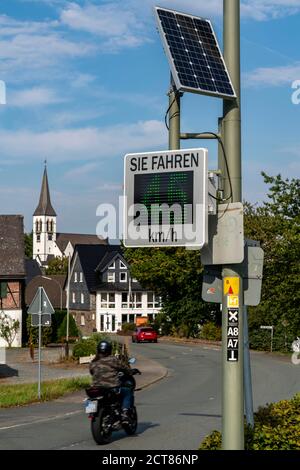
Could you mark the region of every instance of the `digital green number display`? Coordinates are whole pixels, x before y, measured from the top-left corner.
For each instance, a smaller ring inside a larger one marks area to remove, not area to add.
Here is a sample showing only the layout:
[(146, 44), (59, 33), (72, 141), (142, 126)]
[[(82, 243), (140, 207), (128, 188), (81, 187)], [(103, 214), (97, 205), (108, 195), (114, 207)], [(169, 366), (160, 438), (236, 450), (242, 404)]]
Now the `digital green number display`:
[[(134, 204), (139, 206), (135, 214), (135, 220), (137, 225), (161, 225), (167, 220), (169, 225), (184, 224), (193, 224), (193, 183), (194, 171), (188, 171), (184, 172), (171, 172), (134, 175)], [(165, 205), (163, 209), (160, 206)], [(170, 210), (171, 207), (175, 210)]]

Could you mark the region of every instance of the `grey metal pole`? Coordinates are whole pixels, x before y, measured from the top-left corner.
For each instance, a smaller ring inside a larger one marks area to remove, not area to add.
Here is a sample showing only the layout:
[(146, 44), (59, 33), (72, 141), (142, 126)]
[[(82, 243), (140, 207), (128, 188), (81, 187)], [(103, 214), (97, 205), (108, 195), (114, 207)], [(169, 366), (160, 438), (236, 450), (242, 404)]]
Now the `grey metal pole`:
[(38, 363), (38, 398), (41, 399), (41, 335), (42, 329), (41, 325), (42, 319), (42, 313), (41, 309), (42, 303), (42, 291), (40, 286), (39, 289), (39, 297), (40, 299), (39, 301), (40, 309), (38, 317), (39, 315), (39, 344)]
[(273, 351), (273, 338), (274, 332), (274, 328), (272, 325), (271, 332), (271, 354)]
[[(237, 95), (237, 100), (224, 100), (223, 115), (223, 120), (222, 124), (223, 128), (224, 144), (228, 161), (228, 166), (232, 189), (232, 202), (242, 202), (242, 176), (241, 153), (241, 88), (240, 55), (240, 0), (223, 0), (224, 12), (224, 58)], [(225, 196), (229, 198), (231, 190), (229, 179), (229, 175), (225, 173)]]
[(249, 344), (248, 323), (248, 311), (247, 306), (244, 306), (244, 376), (245, 398), (245, 404), (246, 418), (247, 424), (253, 428), (254, 426), (253, 400), (252, 385), (251, 367), (250, 356)]
[[(243, 328), (244, 324), (243, 313), (243, 281), (240, 275), (232, 269), (223, 266), (223, 273), (222, 330), (222, 354), (223, 358), (222, 399), (222, 446), (224, 450), (244, 450), (244, 386), (243, 375), (244, 371), (243, 346), (244, 337)], [(224, 174), (224, 196), (231, 199), (231, 202), (242, 202), (241, 151), (241, 124), (240, 101), (240, 0), (223, 0), (224, 14), (224, 56), (237, 96), (237, 100), (224, 100), (224, 115), (222, 125), (223, 139), (227, 157), (229, 174)], [(236, 302), (238, 315), (238, 322), (234, 328), (229, 325), (229, 318), (231, 314), (230, 305), (234, 305), (234, 300), (226, 290), (226, 278), (233, 278), (239, 286)], [(236, 345), (236, 352), (229, 351), (229, 345)], [(236, 334), (235, 340), (231, 342), (231, 334)]]
[(171, 86), (169, 94), (169, 149), (172, 150), (180, 149), (180, 93), (176, 89), (174, 81), (171, 74)]
[(67, 313), (66, 332), (66, 356), (68, 359), (69, 355), (69, 315), (70, 297), (70, 255), (69, 253), (68, 260), (68, 275), (67, 294)]

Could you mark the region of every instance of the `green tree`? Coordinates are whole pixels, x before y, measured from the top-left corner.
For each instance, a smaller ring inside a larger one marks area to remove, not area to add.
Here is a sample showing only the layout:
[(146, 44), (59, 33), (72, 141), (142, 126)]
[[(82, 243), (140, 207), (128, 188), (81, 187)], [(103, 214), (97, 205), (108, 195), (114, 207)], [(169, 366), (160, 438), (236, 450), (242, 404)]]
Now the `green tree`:
[(25, 253), (25, 257), (29, 259), (32, 259), (33, 255), (33, 232), (29, 233), (25, 233), (24, 235)]
[[(67, 315), (65, 315), (65, 316), (57, 331), (57, 340), (60, 342), (64, 342), (66, 338), (67, 330)], [(74, 340), (75, 337), (79, 337), (79, 331), (77, 327), (76, 323), (72, 315), (69, 315), (69, 338), (73, 340)]]
[(46, 270), (46, 274), (48, 275), (63, 274), (67, 274), (68, 270), (68, 258), (66, 257), (56, 257), (51, 260), (50, 260), (48, 264), (48, 268)]
[(262, 294), (262, 300), (259, 306), (249, 309), (250, 340), (253, 346), (269, 348), (270, 336), (260, 330), (260, 325), (274, 325), (274, 349), (290, 349), (291, 342), (300, 334), (300, 317), (299, 313), (300, 297), (300, 209), (300, 179), (283, 180), (281, 176), (271, 177), (262, 172), (265, 183), (270, 185), (268, 197), (269, 201), (264, 203), (260, 208), (246, 203), (245, 214), (245, 232), (247, 237), (260, 241), (265, 253), (264, 274)]

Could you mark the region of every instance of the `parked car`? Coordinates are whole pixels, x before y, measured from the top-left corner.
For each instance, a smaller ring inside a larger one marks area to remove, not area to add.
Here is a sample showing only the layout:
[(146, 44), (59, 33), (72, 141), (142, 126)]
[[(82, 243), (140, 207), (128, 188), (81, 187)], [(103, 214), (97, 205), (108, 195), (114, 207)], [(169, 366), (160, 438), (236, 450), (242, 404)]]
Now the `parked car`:
[(132, 342), (138, 342), (136, 343), (143, 342), (153, 342), (157, 343), (157, 334), (155, 330), (153, 328), (149, 327), (137, 327), (134, 331), (132, 337)]

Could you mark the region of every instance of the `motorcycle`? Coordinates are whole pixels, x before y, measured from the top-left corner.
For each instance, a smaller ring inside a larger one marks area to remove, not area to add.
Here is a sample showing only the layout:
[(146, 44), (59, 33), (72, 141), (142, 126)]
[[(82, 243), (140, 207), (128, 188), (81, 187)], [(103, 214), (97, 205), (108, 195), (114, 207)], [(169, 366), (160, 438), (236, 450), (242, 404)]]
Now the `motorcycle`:
[[(85, 411), (88, 415), (91, 421), (91, 429), (92, 435), (96, 443), (100, 445), (111, 443), (112, 432), (124, 429), (128, 436), (135, 434), (137, 428), (138, 422), (136, 407), (134, 406), (128, 410), (128, 415), (126, 421), (122, 420), (121, 394), (118, 389), (110, 389), (102, 387), (91, 387), (86, 389), (86, 393), (89, 398), (85, 400)], [(133, 391), (137, 390), (134, 375), (142, 373), (137, 369), (131, 369), (130, 375), (120, 371), (119, 374), (122, 384), (132, 387)], [(135, 357), (129, 360), (130, 365), (135, 362)]]

